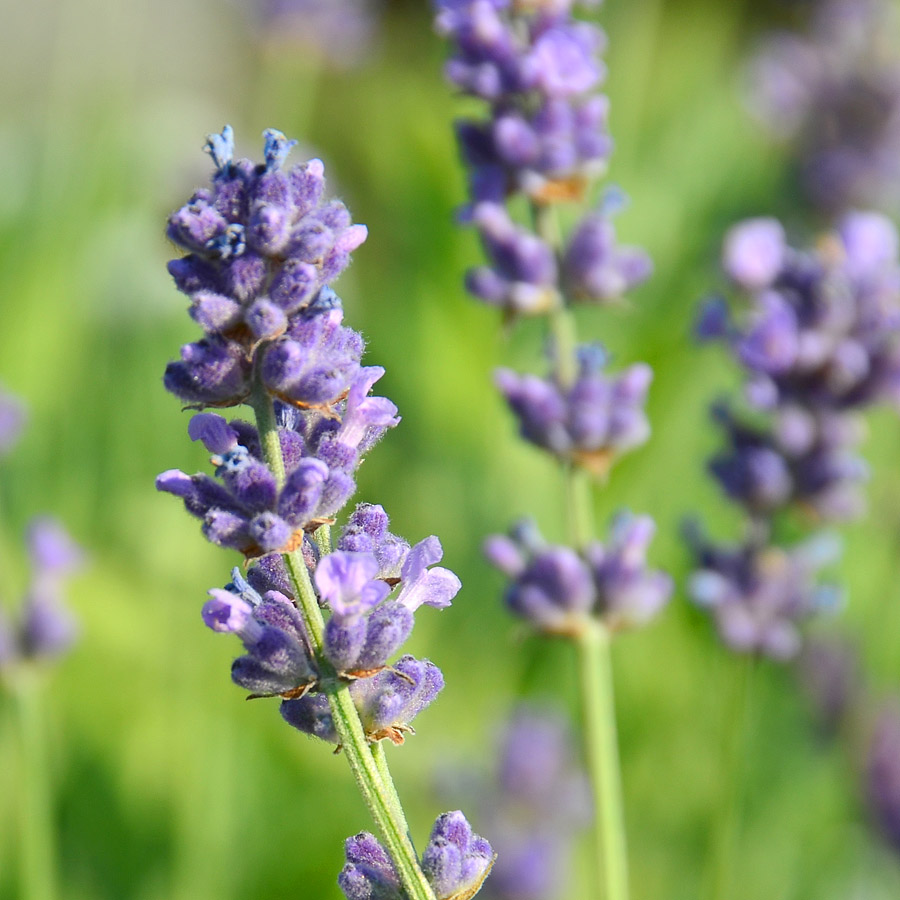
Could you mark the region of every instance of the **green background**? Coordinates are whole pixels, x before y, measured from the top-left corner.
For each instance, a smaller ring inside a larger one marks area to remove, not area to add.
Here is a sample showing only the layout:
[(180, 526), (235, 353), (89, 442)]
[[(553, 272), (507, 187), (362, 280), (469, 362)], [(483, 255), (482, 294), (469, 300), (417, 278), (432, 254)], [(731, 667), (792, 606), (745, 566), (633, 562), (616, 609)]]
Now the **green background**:
[[(161, 386), (162, 368), (196, 332), (166, 272), (165, 217), (209, 176), (204, 135), (232, 123), (240, 155), (259, 156), (261, 129), (277, 126), (325, 161), (332, 188), (371, 233), (338, 285), (350, 323), (368, 339), (367, 361), (388, 369), (379, 389), (397, 403), (404, 418), (361, 469), (359, 499), (384, 504), (395, 531), (413, 541), (436, 533), (465, 587), (449, 611), (423, 610), (408, 649), (441, 665), (448, 684), (440, 700), (416, 721), (418, 734), (388, 756), (420, 842), (448, 800), (434, 798), (441, 771), (465, 765), (489, 773), (497, 728), (521, 688), (577, 710), (569, 648), (531, 641), (500, 605), (501, 580), (480, 557), (482, 537), (530, 511), (553, 539), (563, 534), (559, 476), (552, 462), (520, 442), (490, 383), (496, 364), (536, 369), (541, 326), (531, 322), (504, 337), (495, 314), (464, 296), (461, 273), (480, 259), (476, 239), (453, 225), (452, 212), (465, 192), (449, 123), (467, 107), (441, 80), (443, 54), (424, 2), (391, 5), (370, 59), (355, 70), (324, 70), (305, 47), (261, 42), (237, 2), (38, 0), (4, 7), (0, 57), (0, 379), (30, 405), (30, 425), (20, 447), (2, 463), (2, 601), (14, 605), (26, 578), (20, 534), (31, 514), (54, 511), (91, 554), (90, 567), (72, 586), (84, 638), (47, 677), (45, 709), (63, 899), (336, 898), (343, 837), (370, 826), (343, 759), (284, 725), (273, 702), (246, 703), (227, 675), (238, 644), (205, 630), (198, 614), (208, 588), (224, 584), (236, 559), (206, 543), (177, 500), (155, 493), (152, 479), (163, 469), (201, 470), (205, 454), (186, 437), (188, 416)], [(683, 595), (687, 559), (677, 532), (683, 515), (698, 510), (717, 535), (736, 537), (739, 521), (704, 474), (704, 460), (716, 443), (704, 409), (711, 398), (734, 387), (735, 375), (716, 351), (696, 348), (688, 336), (697, 298), (718, 286), (717, 249), (727, 224), (746, 215), (785, 213), (801, 241), (804, 228), (782, 158), (740, 106), (741, 62), (774, 10), (718, 0), (608, 0), (598, 16), (609, 32), (609, 80), (615, 148), (610, 177), (632, 200), (617, 222), (622, 240), (648, 248), (657, 271), (624, 308), (581, 312), (581, 335), (606, 341), (619, 365), (644, 359), (656, 369), (650, 401), (653, 440), (622, 462), (596, 503), (600, 522), (621, 506), (652, 514), (660, 524), (652, 560), (677, 578), (677, 596), (653, 627), (617, 641), (614, 653), (634, 896), (643, 900), (697, 898), (719, 784), (718, 746), (735, 663)], [(746, 756), (745, 817), (734, 898), (888, 898), (900, 895), (898, 864), (868, 833), (859, 795), (865, 716), (842, 744), (822, 742), (790, 669), (763, 665), (755, 682)], [(896, 689), (900, 673), (898, 422), (884, 411), (871, 420), (869, 516), (845, 529), (848, 608), (819, 630), (851, 632), (861, 650), (872, 702)], [(20, 764), (12, 704), (0, 698), (0, 899), (19, 897), (16, 872)]]

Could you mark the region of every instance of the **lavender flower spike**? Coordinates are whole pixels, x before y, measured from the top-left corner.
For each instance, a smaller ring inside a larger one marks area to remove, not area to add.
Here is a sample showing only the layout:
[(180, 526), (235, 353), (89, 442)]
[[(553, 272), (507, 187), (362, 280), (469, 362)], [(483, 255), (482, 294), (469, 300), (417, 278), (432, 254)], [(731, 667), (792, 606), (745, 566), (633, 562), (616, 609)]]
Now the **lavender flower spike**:
[[(187, 433), (209, 451), (215, 477), (171, 469), (157, 477), (157, 489), (181, 498), (188, 512), (200, 520), (207, 540), (256, 560), (245, 578), (237, 568), (226, 588), (211, 590), (201, 616), (212, 631), (237, 635), (245, 652), (232, 662), (231, 680), (255, 698), (279, 697), (281, 718), (296, 729), (342, 748), (388, 850), (362, 834), (348, 844), (348, 869), (341, 882), (350, 896), (426, 900), (434, 896), (408, 839), (404, 814), (385, 789), (385, 761), (376, 762), (368, 745), (387, 740), (402, 745), (415, 719), (444, 688), (443, 674), (432, 662), (405, 655), (391, 665), (414, 626), (414, 611), (424, 605), (445, 608), (461, 587), (454, 573), (439, 566), (444, 551), (434, 535), (413, 546), (390, 532), (383, 508), (362, 503), (350, 518), (332, 549), (331, 526), (356, 489), (355, 473), (365, 455), (400, 419), (391, 400), (370, 394), (385, 370), (360, 363), (365, 343), (360, 334), (344, 325), (341, 300), (330, 286), (368, 235), (339, 201), (324, 201), (324, 165), (318, 160), (283, 169), (295, 142), (273, 128), (264, 132), (263, 163), (234, 158), (233, 132), (228, 128), (208, 138), (206, 147), (215, 168), (210, 184), (170, 217), (168, 236), (188, 253), (168, 266), (178, 288), (190, 297), (190, 315), (205, 333), (166, 368), (165, 387), (194, 407), (250, 405), (256, 424), (203, 411), (192, 418)], [(440, 883), (462, 899), (486, 873), (479, 868), (480, 839), (457, 828), (433, 866)]]

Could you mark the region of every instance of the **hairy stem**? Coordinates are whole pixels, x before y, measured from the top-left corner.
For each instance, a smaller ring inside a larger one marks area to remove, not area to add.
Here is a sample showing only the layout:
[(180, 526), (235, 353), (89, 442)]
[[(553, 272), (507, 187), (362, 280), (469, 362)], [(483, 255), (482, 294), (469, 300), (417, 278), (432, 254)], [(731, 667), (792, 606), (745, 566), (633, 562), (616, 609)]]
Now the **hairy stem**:
[[(327, 698), (342, 750), (348, 761), (360, 791), (394, 864), (406, 892), (411, 900), (435, 900), (433, 892), (418, 863), (406, 820), (392, 785), (386, 784), (369, 744), (347, 684), (338, 678), (332, 666), (322, 654), (324, 620), (302, 551), (298, 549), (282, 555), (295, 592), (296, 602), (307, 629), (320, 674), (320, 688)], [(265, 459), (281, 486), (286, 478), (272, 400), (258, 383), (251, 399)], [(330, 535), (325, 546), (330, 545)]]
[(41, 699), (41, 687), (37, 672), (23, 671), (14, 686), (17, 715), (20, 733), (20, 832), (19, 861), (20, 881), (19, 888), (21, 900), (53, 900), (56, 896), (54, 830), (50, 786), (50, 773)]

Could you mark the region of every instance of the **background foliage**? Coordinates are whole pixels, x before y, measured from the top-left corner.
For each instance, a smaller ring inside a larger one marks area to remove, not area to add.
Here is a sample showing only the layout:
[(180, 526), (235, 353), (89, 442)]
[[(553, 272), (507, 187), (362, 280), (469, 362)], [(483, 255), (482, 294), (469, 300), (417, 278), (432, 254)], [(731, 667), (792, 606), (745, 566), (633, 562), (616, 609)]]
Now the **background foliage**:
[[(494, 365), (533, 361), (541, 334), (528, 324), (504, 338), (491, 314), (463, 296), (461, 270), (478, 259), (475, 239), (452, 225), (451, 210), (464, 196), (449, 127), (460, 106), (440, 79), (443, 52), (424, 2), (390, 5), (375, 49), (362, 69), (324, 71), (306, 50), (260, 40), (239, 2), (35, 0), (5, 7), (0, 45), (0, 378), (31, 405), (31, 428), (2, 471), (2, 597), (8, 601), (24, 581), (19, 537), (27, 517), (40, 509), (57, 511), (93, 558), (73, 591), (84, 639), (53, 675), (48, 702), (64, 900), (120, 900), (336, 897), (342, 838), (369, 825), (343, 760), (283, 725), (272, 702), (245, 704), (227, 676), (235, 645), (204, 630), (198, 614), (207, 588), (225, 582), (231, 560), (204, 542), (178, 503), (153, 491), (153, 477), (164, 468), (200, 469), (204, 452), (186, 439), (187, 416), (161, 387), (162, 367), (195, 332), (166, 273), (165, 217), (209, 174), (202, 138), (230, 121), (242, 155), (256, 155), (263, 127), (279, 127), (326, 161), (332, 185), (371, 234), (339, 286), (351, 323), (369, 339), (367, 360), (388, 368), (382, 386), (405, 418), (362, 468), (360, 498), (385, 505), (395, 530), (413, 541), (435, 532), (465, 587), (449, 612), (421, 615), (410, 650), (442, 665), (449, 685), (403, 750), (387, 749), (415, 828), (424, 833), (440, 807), (433, 788), (442, 767), (490, 766), (495, 727), (520, 689), (575, 706), (568, 648), (529, 641), (500, 607), (498, 578), (480, 558), (480, 539), (522, 512), (537, 512), (548, 536), (561, 536), (560, 494), (553, 462), (513, 439), (511, 421), (488, 383)], [(715, 442), (704, 408), (734, 377), (714, 350), (698, 350), (688, 337), (696, 299), (718, 284), (717, 255), (722, 230), (737, 217), (792, 209), (783, 161), (741, 109), (741, 58), (778, 9), (712, 0), (609, 0), (599, 13), (610, 37), (608, 86), (616, 145), (610, 177), (632, 197), (618, 224), (622, 239), (648, 248), (657, 272), (626, 310), (586, 311), (582, 332), (603, 338), (619, 361), (647, 360), (657, 372), (650, 402), (654, 440), (621, 463), (597, 510), (603, 520), (620, 505), (658, 517), (655, 561), (683, 581), (686, 557), (677, 536), (681, 517), (697, 509), (719, 533), (735, 533), (736, 521), (703, 473), (704, 459)], [(620, 725), (635, 897), (696, 898), (708, 847), (707, 829), (717, 790), (719, 736), (732, 663), (680, 591), (658, 624), (615, 647)], [(747, 824), (742, 838), (737, 899), (897, 897), (900, 869), (865, 831), (856, 754), (819, 740), (790, 670), (765, 666), (756, 685), (747, 759)], [(872, 422), (870, 516), (849, 529), (843, 575), (851, 601), (836, 624), (856, 636), (875, 693), (895, 691), (900, 675), (898, 422), (885, 413)], [(15, 898), (17, 756), (7, 707), (0, 698), (0, 898)]]

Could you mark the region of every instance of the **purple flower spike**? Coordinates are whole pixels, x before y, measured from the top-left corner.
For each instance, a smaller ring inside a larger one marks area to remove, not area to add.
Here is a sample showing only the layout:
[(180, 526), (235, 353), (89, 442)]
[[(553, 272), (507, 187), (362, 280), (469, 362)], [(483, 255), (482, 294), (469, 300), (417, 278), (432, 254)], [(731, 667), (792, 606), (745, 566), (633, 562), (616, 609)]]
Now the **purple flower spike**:
[(396, 600), (413, 612), (424, 604), (440, 609), (446, 608), (461, 588), (461, 582), (455, 574), (442, 567), (427, 568), (442, 560), (443, 552), (439, 539), (432, 536), (415, 545), (410, 551), (403, 565), (401, 573), (402, 589)]
[(474, 832), (462, 812), (457, 810), (440, 815), (434, 825), (429, 841), (422, 854), (422, 869), (433, 888), (438, 900), (474, 896), (487, 877), (493, 861), (493, 852), (489, 843)]
[(0, 456), (5, 455), (14, 447), (18, 440), (26, 420), (26, 414), (25, 407), (17, 397), (0, 389)]
[(198, 191), (191, 201), (169, 219), (169, 238), (190, 252), (184, 259), (172, 261), (169, 267), (178, 287), (191, 297), (190, 314), (206, 333), (203, 339), (182, 348), (182, 360), (170, 364), (165, 375), (166, 388), (188, 403), (199, 406), (230, 406), (243, 402), (250, 392), (249, 378), (259, 354), (266, 383), (272, 392), (302, 406), (327, 406), (336, 402), (352, 383), (363, 347), (359, 334), (340, 326), (339, 303), (317, 301), (334, 295), (327, 286), (349, 263), (351, 253), (366, 239), (366, 226), (354, 225), (345, 207), (339, 201), (321, 202), (324, 188), (323, 166), (318, 159), (282, 172), (282, 166), (294, 143), (273, 128), (265, 131), (264, 165), (233, 159), (233, 134), (228, 127), (219, 135), (209, 135), (206, 148), (217, 167), (210, 188)]
[(403, 900), (405, 894), (389, 855), (374, 836), (366, 832), (362, 832), (345, 841), (346, 863), (338, 878), (338, 884), (347, 900)]
[(354, 618), (363, 615), (386, 597), (391, 589), (384, 582), (373, 580), (378, 572), (378, 563), (374, 556), (364, 553), (353, 553), (337, 550), (322, 559), (316, 569), (315, 582), (322, 598), (327, 601), (334, 615), (341, 619)]

